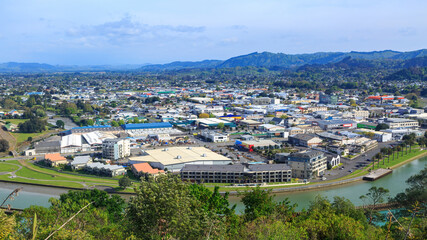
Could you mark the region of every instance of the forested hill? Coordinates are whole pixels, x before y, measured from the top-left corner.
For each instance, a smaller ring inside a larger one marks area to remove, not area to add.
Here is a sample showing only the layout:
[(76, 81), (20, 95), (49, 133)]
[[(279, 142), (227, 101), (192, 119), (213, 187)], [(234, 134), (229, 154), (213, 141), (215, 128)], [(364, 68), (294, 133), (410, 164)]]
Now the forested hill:
[[(170, 71), (190, 69), (216, 69), (242, 67), (263, 67), (275, 70), (298, 68), (307, 65), (311, 66), (332, 64), (336, 63), (345, 62), (345, 64), (353, 64), (352, 66), (360, 64), (371, 67), (392, 68), (405, 68), (425, 66), (425, 60), (427, 56), (427, 49), (415, 50), (417, 51), (403, 52), (394, 51), (390, 50), (366, 52), (323, 52), (308, 54), (290, 54), (265, 52), (259, 53), (257, 52), (245, 55), (234, 57), (224, 61), (220, 60), (208, 60), (192, 62), (191, 61), (175, 62), (165, 64), (145, 65), (147, 64), (111, 66), (109, 65), (87, 66), (65, 65), (53, 65), (38, 63), (18, 63), (14, 62), (4, 63), (0, 63), (0, 73), (27, 72), (35, 73), (44, 72), (61, 72), (98, 71), (126, 71), (130, 70), (137, 71)], [(402, 65), (403, 62), (408, 65)]]
[(286, 68), (299, 67), (304, 65), (337, 63), (347, 58), (379, 61), (392, 60), (405, 60), (427, 56), (427, 49), (407, 52), (390, 51), (392, 50), (365, 52), (324, 52), (309, 54), (295, 54), (273, 53), (268, 52), (256, 53), (234, 57), (224, 61), (212, 61), (190, 62), (177, 62), (161, 65), (148, 65), (141, 68), (141, 70), (145, 71), (176, 70), (190, 68), (223, 68), (246, 67), (250, 66), (255, 67), (266, 67), (270, 68), (275, 67)]

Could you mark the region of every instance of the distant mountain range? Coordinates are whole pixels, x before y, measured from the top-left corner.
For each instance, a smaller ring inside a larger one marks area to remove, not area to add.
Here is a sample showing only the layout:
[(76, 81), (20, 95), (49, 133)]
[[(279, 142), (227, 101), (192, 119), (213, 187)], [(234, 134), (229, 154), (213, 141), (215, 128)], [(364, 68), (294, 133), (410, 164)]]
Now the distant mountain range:
[(272, 67), (289, 68), (298, 67), (306, 65), (337, 63), (347, 58), (369, 60), (407, 60), (427, 56), (427, 49), (423, 49), (421, 50), (406, 52), (391, 51), (391, 50), (367, 52), (324, 52), (309, 54), (289, 54), (264, 52), (260, 53), (256, 52), (251, 54), (234, 57), (224, 61), (213, 60), (209, 60), (198, 62), (176, 62), (160, 65), (149, 65), (141, 67), (140, 70), (146, 71), (177, 70), (189, 68), (222, 68), (245, 67)]
[(139, 64), (117, 65), (99, 65), (89, 66), (67, 65), (52, 65), (41, 63), (25, 63), (9, 62), (7, 63), (0, 63), (0, 72), (5, 73), (20, 73), (18, 72), (27, 73), (32, 73), (55, 72), (90, 72), (113, 71), (122, 71), (133, 70), (138, 69), (147, 64)]
[(402, 52), (387, 50), (383, 51), (361, 52), (323, 52), (308, 54), (290, 54), (265, 52), (259, 53), (257, 52), (228, 59), (224, 61), (220, 60), (208, 60), (192, 62), (174, 62), (166, 64), (159, 64), (149, 65), (145, 64), (112, 66), (108, 65), (90, 66), (66, 66), (35, 63), (16, 63), (12, 62), (0, 64), (0, 72), (67, 72), (90, 71), (126, 71), (130, 70), (137, 71), (163, 71), (189, 69), (224, 68), (245, 67), (290, 68), (296, 68), (308, 65), (320, 65), (336, 63), (340, 62), (346, 59), (352, 59), (369, 60), (364, 63), (367, 67), (368, 62), (377, 61), (394, 62), (392, 63), (401, 62), (404, 60), (414, 59), (414, 61), (404, 61), (408, 66), (401, 67), (411, 67), (411, 65), (424, 65), (427, 54), (427, 49), (415, 50), (417, 51)]

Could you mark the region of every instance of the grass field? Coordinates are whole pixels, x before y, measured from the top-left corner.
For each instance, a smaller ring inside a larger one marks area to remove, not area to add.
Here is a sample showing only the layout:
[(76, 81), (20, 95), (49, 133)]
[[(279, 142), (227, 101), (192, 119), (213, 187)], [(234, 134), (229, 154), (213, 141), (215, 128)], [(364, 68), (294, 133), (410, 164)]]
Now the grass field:
[[(94, 177), (74, 175), (60, 172), (50, 169), (46, 169), (38, 166), (31, 163), (27, 160), (28, 161), (16, 161), (0, 162), (0, 172), (6, 172), (18, 170), (18, 166), (11, 165), (11, 163), (16, 164), (22, 166), (22, 169), (16, 172), (16, 178), (12, 178), (8, 175), (0, 175), (0, 180), (5, 180), (17, 182), (31, 183), (35, 183), (43, 185), (48, 185), (68, 187), (79, 188), (89, 187), (97, 185), (108, 186), (112, 187), (118, 190), (123, 190), (119, 188), (117, 179), (107, 179)], [(127, 189), (123, 192), (132, 192), (132, 189)]]
[(15, 165), (10, 164), (6, 162), (0, 162), (0, 172), (11, 172), (17, 170), (19, 167)]
[(19, 125), (17, 124), (22, 123), (30, 119), (4, 119), (1, 121), (6, 122), (11, 122), (12, 124)]
[(40, 136), (46, 133), (48, 131), (43, 131), (45, 132), (37, 133), (17, 133), (15, 132), (11, 134), (16, 138), (18, 144), (23, 142), (27, 141), (28, 137), (32, 137), (33, 139), (38, 136)]

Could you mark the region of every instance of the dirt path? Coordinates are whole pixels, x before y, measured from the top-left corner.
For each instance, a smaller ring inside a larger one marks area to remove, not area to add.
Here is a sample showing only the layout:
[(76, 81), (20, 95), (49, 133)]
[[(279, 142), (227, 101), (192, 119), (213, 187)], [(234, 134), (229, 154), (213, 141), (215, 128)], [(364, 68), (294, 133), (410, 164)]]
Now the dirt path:
[(4, 139), (8, 141), (9, 143), (9, 150), (11, 151), (15, 149), (17, 141), (16, 140), (10, 133), (3, 130), (1, 126), (0, 129), (0, 139)]

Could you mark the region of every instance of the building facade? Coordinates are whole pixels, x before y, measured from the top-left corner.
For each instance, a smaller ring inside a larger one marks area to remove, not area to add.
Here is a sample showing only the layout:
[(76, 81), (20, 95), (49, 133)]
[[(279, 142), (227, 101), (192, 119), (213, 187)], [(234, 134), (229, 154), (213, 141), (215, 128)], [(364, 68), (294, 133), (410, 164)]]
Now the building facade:
[(103, 157), (108, 159), (115, 160), (121, 159), (130, 156), (130, 140), (128, 139), (105, 139), (102, 145)]
[(233, 165), (186, 165), (181, 171), (181, 179), (189, 181), (211, 183), (259, 183), (282, 182), (287, 182), (291, 181), (291, 168), (285, 164), (270, 164), (250, 165), (246, 166), (241, 164), (237, 164)]
[(287, 164), (291, 167), (292, 171), (292, 177), (297, 178), (308, 179), (316, 177), (323, 176), (323, 175), (327, 169), (327, 159), (323, 152), (311, 150), (305, 151), (289, 155)]

